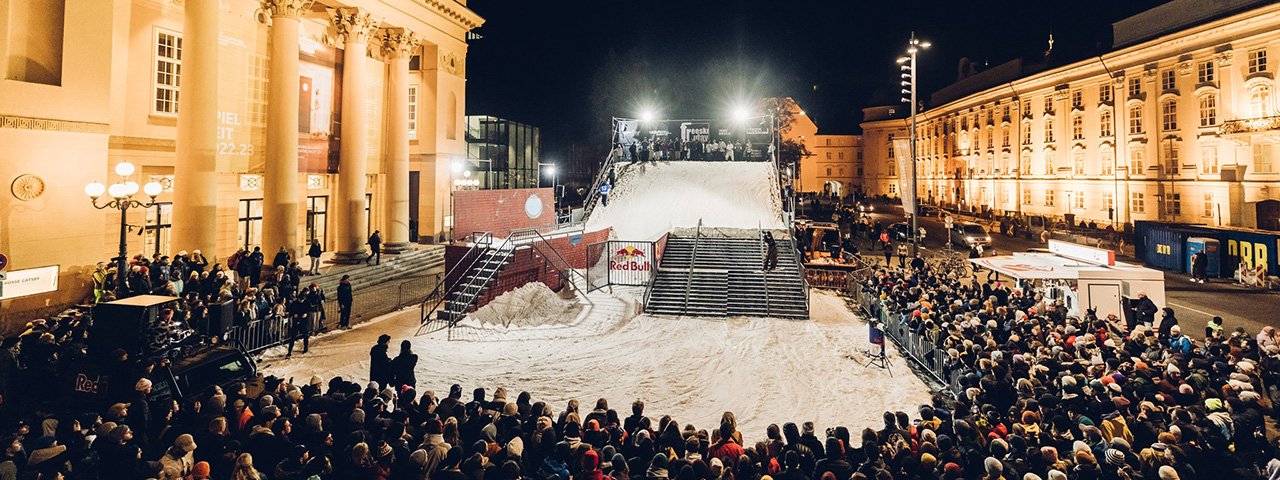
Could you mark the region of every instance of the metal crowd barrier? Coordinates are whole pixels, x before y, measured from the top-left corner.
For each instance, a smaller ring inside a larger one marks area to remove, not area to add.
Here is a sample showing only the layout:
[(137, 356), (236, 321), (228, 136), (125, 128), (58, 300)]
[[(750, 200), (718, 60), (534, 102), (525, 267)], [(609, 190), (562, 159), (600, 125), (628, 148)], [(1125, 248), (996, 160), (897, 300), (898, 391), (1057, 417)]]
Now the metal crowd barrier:
[(875, 292), (865, 291), (861, 283), (851, 282), (850, 288), (854, 298), (858, 300), (867, 315), (879, 319), (885, 333), (898, 347), (899, 351), (914, 362), (936, 382), (946, 385), (953, 395), (958, 396), (964, 394), (960, 380), (964, 372), (963, 368), (953, 368), (948, 372), (944, 365), (948, 356), (946, 351), (937, 347), (933, 341), (911, 329), (907, 323), (909, 312), (889, 311), (897, 309), (880, 301)]

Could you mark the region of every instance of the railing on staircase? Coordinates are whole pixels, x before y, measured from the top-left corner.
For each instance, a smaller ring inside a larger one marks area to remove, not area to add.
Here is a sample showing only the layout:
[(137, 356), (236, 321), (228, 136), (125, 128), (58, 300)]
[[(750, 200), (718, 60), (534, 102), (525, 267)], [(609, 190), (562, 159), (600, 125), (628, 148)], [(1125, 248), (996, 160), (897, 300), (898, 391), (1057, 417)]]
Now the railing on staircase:
[(515, 245), (523, 245), (527, 240), (527, 244), (545, 258), (552, 267), (557, 270), (563, 280), (573, 285), (576, 291), (580, 285), (574, 281), (574, 275), (581, 278), (583, 286), (587, 285), (587, 280), (584, 274), (570, 264), (537, 228), (512, 230), (511, 235)]
[(595, 204), (599, 202), (599, 189), (601, 185), (608, 176), (618, 158), (617, 149), (611, 149), (591, 185), (587, 198), (584, 202), (582, 220), (589, 219)]
[(688, 309), (693, 277), (693, 271), (697, 263), (698, 250), (702, 234), (702, 230), (703, 220), (699, 219), (694, 242), (688, 273), (686, 277), (686, 283), (682, 308), (682, 314), (687, 314)]
[(788, 242), (787, 248), (791, 248), (791, 257), (793, 262), (798, 270), (802, 284), (804, 293), (804, 304), (806, 312), (810, 310), (810, 286), (807, 277), (807, 273), (803, 262), (800, 255), (796, 249), (796, 241), (793, 235)]
[[(448, 327), (452, 327), (458, 323), (464, 315), (462, 315), (490, 284), (510, 259), (514, 251), (513, 237), (509, 234), (497, 247), (487, 248), (484, 253), (488, 255), (479, 264), (478, 270), (481, 274), (470, 278), (479, 279), (476, 283), (465, 281), (461, 283), (462, 288), (455, 291), (458, 297), (453, 299), (454, 303), (460, 305), (461, 312), (452, 312), (448, 322)], [(449, 299), (446, 298), (444, 304), (448, 313)], [(501, 260), (493, 261), (500, 256)], [(470, 279), (464, 275), (464, 279)]]
[(762, 280), (765, 297), (765, 306), (767, 312), (772, 312), (771, 302), (769, 288), (769, 270), (763, 267), (769, 263), (768, 256), (768, 251), (763, 238), (763, 230), (758, 223), (757, 232), (757, 238), (760, 249), (760, 255), (762, 267)]
[(653, 250), (654, 254), (652, 265), (653, 270), (646, 285), (645, 291), (643, 296), (642, 307), (647, 311), (652, 293), (665, 252), (670, 236), (670, 232), (663, 234), (654, 244)]
[[(493, 236), (491, 232), (478, 232), (473, 235), (471, 246), (459, 261), (447, 271), (436, 287), (420, 305), (420, 323), (425, 324), (432, 320), (431, 315), (448, 300), (450, 291), (448, 287), (449, 281), (470, 272), (493, 242)], [(427, 304), (432, 304), (429, 310)]]

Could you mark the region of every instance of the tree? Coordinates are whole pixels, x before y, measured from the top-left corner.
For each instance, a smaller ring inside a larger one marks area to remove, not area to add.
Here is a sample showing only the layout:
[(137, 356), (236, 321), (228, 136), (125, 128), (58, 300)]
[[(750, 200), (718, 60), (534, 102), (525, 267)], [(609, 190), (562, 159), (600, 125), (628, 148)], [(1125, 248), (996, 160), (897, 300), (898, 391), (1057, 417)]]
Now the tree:
[[(767, 114), (772, 115), (777, 119), (780, 137), (785, 138), (796, 121), (796, 117), (801, 111), (798, 105), (789, 97), (764, 98), (761, 109)], [(803, 141), (798, 141), (790, 139), (784, 139), (779, 146), (779, 159), (782, 166), (795, 167), (795, 177), (799, 177), (800, 164), (802, 159), (812, 155), (807, 149)]]

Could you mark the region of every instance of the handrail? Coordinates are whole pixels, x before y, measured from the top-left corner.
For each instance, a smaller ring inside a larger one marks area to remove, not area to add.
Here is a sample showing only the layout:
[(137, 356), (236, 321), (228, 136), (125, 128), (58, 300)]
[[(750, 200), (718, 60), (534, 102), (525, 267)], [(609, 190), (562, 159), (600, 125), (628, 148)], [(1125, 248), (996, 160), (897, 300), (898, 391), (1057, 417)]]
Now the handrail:
[[(762, 265), (762, 281), (765, 294), (766, 312), (772, 315), (771, 296), (769, 290), (769, 269), (763, 267), (768, 265), (769, 260), (767, 247), (763, 243), (763, 230), (758, 222), (757, 231), (757, 240), (761, 249)], [(776, 242), (775, 244), (775, 256), (776, 254)]]
[[(470, 297), (465, 300), (465, 304), (469, 307), (471, 302), (475, 300), (496, 275), (501, 268), (494, 268), (489, 273), (482, 277), (476, 291), (469, 293)], [(514, 252), (514, 244), (512, 234), (509, 233), (502, 243), (496, 248), (487, 249), (487, 251), (494, 252), (504, 252), (510, 244), (512, 252)], [(484, 263), (489, 266), (491, 260), (498, 254), (496, 253), (490, 253), (488, 258)], [(450, 319), (449, 324), (450, 327), (456, 325), (460, 318)]]
[(583, 206), (583, 220), (588, 219), (599, 196), (599, 187), (608, 174), (617, 158), (615, 154), (616, 149), (611, 148), (609, 153), (592, 183), (592, 187), (588, 194)]
[(682, 307), (682, 314), (687, 314), (694, 268), (695, 268), (698, 251), (700, 242), (702, 225), (703, 221), (700, 217), (695, 236), (695, 241), (690, 262), (689, 273), (686, 278), (686, 286), (684, 294), (684, 299)]
[(793, 235), (788, 246), (792, 251), (791, 257), (799, 272), (803, 287), (805, 303), (805, 310), (807, 313), (810, 309), (810, 286), (807, 280), (807, 273), (803, 261), (801, 261), (800, 256), (796, 250), (796, 241)]
[[(458, 269), (466, 265), (462, 272), (469, 271), (482, 256), (480, 247), (484, 245), (486, 250), (492, 243), (493, 239), (492, 232), (476, 232), (479, 236), (473, 240), (472, 245), (454, 267), (446, 271), (442, 279), (427, 298), (420, 303), (420, 323), (426, 323), (430, 315), (434, 313), (448, 298), (447, 284), (450, 277), (459, 271)], [(439, 297), (428, 312), (427, 305), (438, 293)], [(476, 255), (474, 259), (467, 260), (474, 252)]]
[[(536, 236), (543, 244), (547, 244), (547, 248), (554, 254), (555, 258), (560, 260), (564, 266), (563, 268), (556, 266), (555, 262), (548, 260), (552, 265), (560, 273), (564, 280), (574, 283), (572, 279), (572, 274), (576, 274), (582, 278), (584, 286), (588, 283), (584, 274), (573, 267), (554, 247), (550, 246), (550, 242), (535, 228), (512, 230), (511, 236)], [(530, 242), (530, 246), (540, 253), (545, 258), (551, 259), (537, 242)], [(565, 274), (566, 269), (571, 274)]]

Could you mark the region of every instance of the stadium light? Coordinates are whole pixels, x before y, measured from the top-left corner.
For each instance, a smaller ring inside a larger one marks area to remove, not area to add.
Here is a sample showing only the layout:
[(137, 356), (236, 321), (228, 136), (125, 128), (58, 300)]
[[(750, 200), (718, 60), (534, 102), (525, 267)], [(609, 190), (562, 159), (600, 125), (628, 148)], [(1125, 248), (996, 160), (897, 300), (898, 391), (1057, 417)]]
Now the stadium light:
[(733, 114), (733, 119), (738, 122), (744, 122), (749, 119), (750, 115), (750, 111), (747, 107), (742, 105), (737, 105), (739, 106), (734, 107), (732, 114)]
[(650, 123), (654, 121), (656, 117), (656, 115), (653, 110), (649, 108), (646, 108), (641, 111), (640, 116), (640, 120), (645, 123)]

